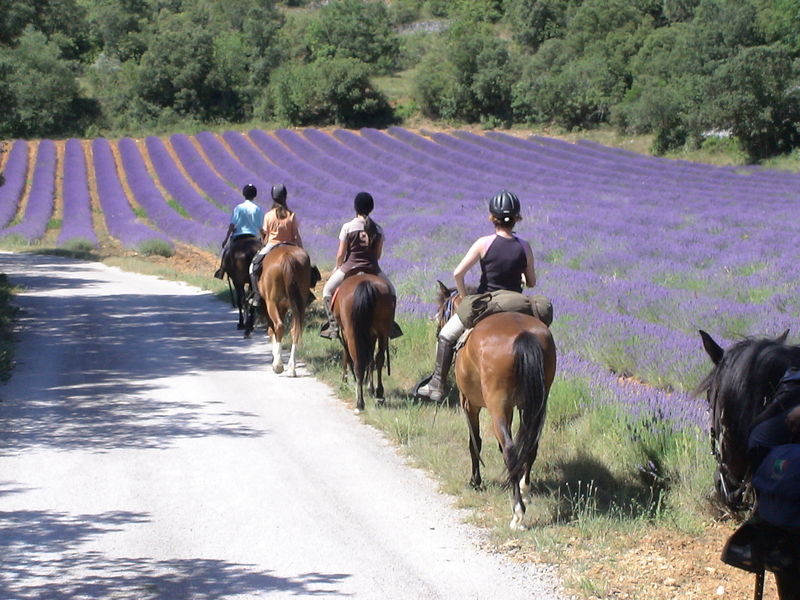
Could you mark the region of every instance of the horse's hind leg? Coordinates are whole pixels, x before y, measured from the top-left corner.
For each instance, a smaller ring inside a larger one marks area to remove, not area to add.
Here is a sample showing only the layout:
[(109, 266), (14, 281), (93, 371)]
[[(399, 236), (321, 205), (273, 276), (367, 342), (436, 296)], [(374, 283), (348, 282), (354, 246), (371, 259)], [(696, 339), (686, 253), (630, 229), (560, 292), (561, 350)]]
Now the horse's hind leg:
[[(508, 414), (492, 414), (493, 427), (495, 435), (500, 445), (506, 467), (509, 474), (509, 482), (513, 498), (512, 519), (509, 526), (513, 530), (521, 530), (525, 528), (522, 522), (526, 511), (520, 488), (520, 479), (517, 475), (520, 467), (516, 449), (511, 433), (511, 419)], [(522, 465), (524, 469), (528, 465)]]
[(284, 333), (283, 318), (274, 302), (267, 301), (267, 308), (268, 314), (272, 325), (270, 334), (272, 338), (272, 368), (274, 373), (278, 374), (282, 373), (284, 369), (282, 355), (282, 340)]
[(296, 350), (302, 334), (303, 320), (296, 315), (292, 314), (292, 342), (290, 354), (287, 366), (289, 376), (296, 377)]
[(385, 359), (387, 351), (388, 341), (387, 337), (380, 336), (378, 340), (378, 349), (374, 363), (374, 368), (377, 379), (377, 386), (375, 389), (374, 396), (381, 404), (384, 400), (384, 388), (382, 380), (382, 373), (385, 363)]

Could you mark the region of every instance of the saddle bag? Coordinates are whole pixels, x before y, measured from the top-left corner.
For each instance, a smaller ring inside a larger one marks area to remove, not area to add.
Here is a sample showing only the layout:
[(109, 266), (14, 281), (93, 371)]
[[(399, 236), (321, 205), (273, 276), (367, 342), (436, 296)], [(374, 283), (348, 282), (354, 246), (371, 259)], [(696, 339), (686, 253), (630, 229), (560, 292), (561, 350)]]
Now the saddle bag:
[(758, 499), (756, 512), (760, 518), (773, 525), (780, 527), (800, 530), (800, 444), (785, 444), (772, 449), (758, 467), (752, 479), (752, 484), (756, 491)]

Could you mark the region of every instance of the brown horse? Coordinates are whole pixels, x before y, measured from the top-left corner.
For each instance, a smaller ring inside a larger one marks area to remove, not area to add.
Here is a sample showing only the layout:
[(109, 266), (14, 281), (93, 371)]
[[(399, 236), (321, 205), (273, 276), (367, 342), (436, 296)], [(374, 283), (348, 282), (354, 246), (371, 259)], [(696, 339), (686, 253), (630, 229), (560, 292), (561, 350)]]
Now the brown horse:
[[(480, 454), (482, 443), (478, 418), (482, 408), (486, 408), (491, 416), (494, 434), (499, 444), (507, 471), (506, 486), (512, 490), (513, 498), (512, 529), (521, 529), (526, 506), (521, 496), (530, 494), (530, 472), (537, 453), (545, 416), (547, 399), (556, 371), (556, 347), (549, 329), (542, 321), (530, 315), (506, 312), (490, 315), (479, 321), (456, 356), (455, 365), (455, 377), (461, 405), (467, 418), (469, 431), (469, 446), (472, 465), (471, 486), (481, 488)], [(447, 312), (454, 310), (458, 300), (450, 290), (440, 283), (440, 327)], [(514, 438), (511, 432), (515, 406), (520, 414), (520, 424)]]
[(246, 300), (247, 294), (245, 287), (249, 290), (250, 286), (249, 266), (253, 258), (263, 246), (257, 237), (244, 236), (232, 240), (230, 248), (223, 266), (225, 272), (228, 276), (229, 284), (233, 286), (232, 295), (232, 303), (238, 310), (238, 322), (237, 329), (246, 329), (245, 321), (251, 311), (247, 306)]
[[(284, 369), (282, 355), (282, 341), (284, 334), (284, 322), (287, 312), (292, 311), (292, 343), (289, 360), (287, 365), (289, 376), (296, 377), (296, 349), (301, 339), (307, 306), (309, 302), (311, 288), (314, 284), (310, 259), (306, 251), (298, 246), (284, 244), (274, 247), (264, 258), (258, 285), (267, 326), (267, 331), (272, 341), (272, 367), (274, 372), (280, 374)], [(252, 330), (252, 320), (247, 327)]]
[[(348, 367), (355, 377), (357, 389), (356, 412), (365, 410), (363, 388), (365, 378), (368, 378), (370, 392), (380, 403), (384, 397), (382, 378), (382, 371), (385, 363), (390, 375), (390, 365), (388, 345), (389, 335), (394, 318), (394, 302), (388, 284), (380, 276), (364, 273), (357, 273), (346, 278), (337, 291), (333, 308), (334, 315), (338, 323), (343, 350), (342, 358), (343, 378), (346, 379)], [(374, 385), (373, 377), (377, 378), (377, 386)]]

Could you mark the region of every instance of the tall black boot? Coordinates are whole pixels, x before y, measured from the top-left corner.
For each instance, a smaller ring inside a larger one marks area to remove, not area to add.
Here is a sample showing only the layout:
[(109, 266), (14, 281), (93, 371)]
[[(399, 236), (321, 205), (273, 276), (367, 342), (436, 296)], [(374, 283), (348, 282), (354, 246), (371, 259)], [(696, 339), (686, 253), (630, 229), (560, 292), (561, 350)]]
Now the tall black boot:
[(324, 307), (328, 321), (322, 327), (319, 335), (324, 338), (331, 339), (337, 339), (339, 334), (339, 329), (335, 317), (332, 312), (331, 303), (332, 298), (323, 297)]
[(253, 272), (250, 274), (251, 292), (249, 299), (251, 306), (256, 307), (260, 306), (261, 298), (258, 286), (258, 282), (260, 278), (261, 270), (261, 263), (259, 263), (254, 266)]
[(425, 385), (419, 388), (417, 394), (421, 397), (426, 397), (432, 401), (439, 402), (444, 397), (447, 384), (447, 380), (451, 365), (454, 353), (453, 344), (446, 339), (440, 337), (438, 340), (435, 369), (430, 381)]
[[(403, 332), (396, 320), (393, 320), (390, 330), (389, 335), (389, 339), (395, 339), (402, 336)], [(396, 297), (392, 296), (393, 306), (393, 314), (396, 307)]]

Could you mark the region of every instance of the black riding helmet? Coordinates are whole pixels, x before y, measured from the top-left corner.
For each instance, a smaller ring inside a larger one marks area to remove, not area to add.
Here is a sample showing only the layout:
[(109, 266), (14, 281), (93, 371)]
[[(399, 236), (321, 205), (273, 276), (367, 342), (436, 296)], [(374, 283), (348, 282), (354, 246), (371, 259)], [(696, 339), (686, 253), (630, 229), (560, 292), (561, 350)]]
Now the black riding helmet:
[(354, 199), (354, 208), (357, 214), (364, 215), (368, 215), (374, 208), (374, 201), (372, 196), (366, 192), (359, 192)]
[(492, 215), (504, 223), (510, 223), (516, 220), (520, 213), (521, 206), (518, 197), (505, 189), (494, 196), (489, 203), (489, 210)]
[(285, 185), (281, 184), (277, 184), (272, 186), (271, 194), (273, 201), (278, 203), (284, 205), (286, 204), (287, 192)]
[(256, 197), (257, 193), (256, 187), (252, 184), (246, 184), (242, 190), (242, 194), (245, 199), (251, 200)]

